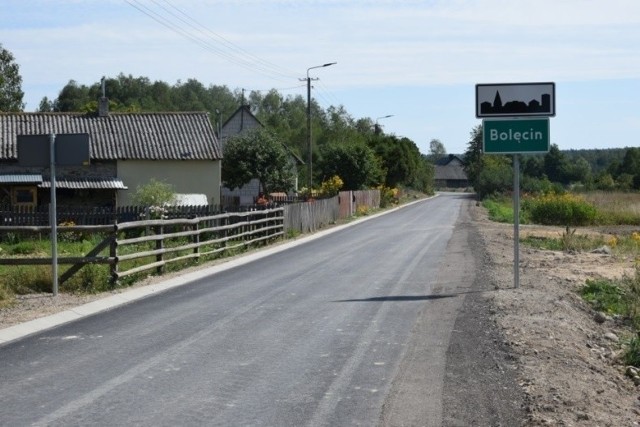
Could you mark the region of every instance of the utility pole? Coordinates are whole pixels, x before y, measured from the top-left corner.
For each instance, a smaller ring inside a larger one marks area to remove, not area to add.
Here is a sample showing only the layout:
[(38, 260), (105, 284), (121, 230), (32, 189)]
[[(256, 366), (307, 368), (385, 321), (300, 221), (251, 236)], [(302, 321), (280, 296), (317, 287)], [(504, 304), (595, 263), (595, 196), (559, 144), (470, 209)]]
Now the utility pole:
[[(312, 79), (309, 75), (309, 71), (313, 69), (326, 67), (337, 64), (337, 62), (333, 62), (317, 66), (311, 67), (307, 69), (307, 75), (306, 79), (307, 87), (307, 138), (308, 160), (308, 187), (309, 195), (313, 194), (312, 193), (313, 181), (312, 174), (313, 170), (312, 163), (312, 151), (311, 116), (311, 81)], [(319, 80), (316, 78), (312, 80)]]

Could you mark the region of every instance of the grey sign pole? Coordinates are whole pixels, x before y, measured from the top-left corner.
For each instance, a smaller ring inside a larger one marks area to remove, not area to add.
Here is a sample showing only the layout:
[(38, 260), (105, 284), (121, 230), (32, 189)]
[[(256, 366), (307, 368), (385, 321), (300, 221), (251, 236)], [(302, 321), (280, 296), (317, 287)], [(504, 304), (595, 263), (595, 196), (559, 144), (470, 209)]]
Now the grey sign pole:
[(57, 216), (56, 193), (56, 165), (61, 166), (88, 166), (90, 161), (89, 133), (67, 134), (53, 134), (25, 135), (17, 135), (18, 165), (29, 167), (50, 167), (50, 204), (49, 219), (51, 231), (52, 263), (52, 285), (53, 297), (58, 295), (58, 265), (57, 242)]
[(513, 199), (514, 223), (514, 287), (519, 288), (519, 244), (520, 200), (520, 188), (519, 177), (520, 171), (519, 158), (518, 154), (514, 154), (513, 158), (514, 174), (514, 186), (513, 190), (514, 194)]
[(51, 185), (50, 190), (51, 197), (49, 217), (50, 218), (51, 234), (52, 267), (52, 288), (54, 297), (58, 295), (58, 272), (57, 239), (57, 217), (56, 194), (56, 172), (55, 167), (56, 163), (55, 158), (55, 143), (56, 135), (52, 133), (49, 135), (50, 149), (50, 181)]

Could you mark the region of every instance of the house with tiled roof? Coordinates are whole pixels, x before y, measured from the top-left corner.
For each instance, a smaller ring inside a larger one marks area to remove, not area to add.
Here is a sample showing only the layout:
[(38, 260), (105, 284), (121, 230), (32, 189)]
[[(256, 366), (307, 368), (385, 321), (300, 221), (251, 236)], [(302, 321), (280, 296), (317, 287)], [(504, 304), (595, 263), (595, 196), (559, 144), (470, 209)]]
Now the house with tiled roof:
[(435, 161), (435, 186), (439, 189), (457, 189), (469, 187), (469, 181), (466, 173), (464, 170), (464, 160), (460, 157), (454, 154), (450, 154)]
[(207, 112), (139, 113), (108, 113), (106, 98), (101, 98), (99, 113), (0, 113), (0, 204), (23, 205), (47, 205), (50, 201), (51, 172), (49, 167), (21, 166), (18, 156), (18, 139), (19, 135), (88, 134), (90, 160), (87, 165), (55, 167), (56, 197), (58, 205), (109, 206), (126, 206), (132, 203), (131, 197), (138, 187), (154, 180), (169, 183), (177, 194), (203, 194), (209, 204), (220, 204), (221, 171), (222, 151)]

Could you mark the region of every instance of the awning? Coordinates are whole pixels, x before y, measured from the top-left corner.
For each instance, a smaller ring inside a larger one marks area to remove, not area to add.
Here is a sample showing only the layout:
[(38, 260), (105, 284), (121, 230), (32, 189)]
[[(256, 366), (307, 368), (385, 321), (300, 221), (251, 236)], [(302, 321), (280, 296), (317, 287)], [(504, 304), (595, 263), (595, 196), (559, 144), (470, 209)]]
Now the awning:
[[(117, 178), (97, 178), (75, 179), (68, 179), (63, 178), (59, 179), (56, 179), (56, 188), (67, 189), (103, 189), (107, 190), (114, 189), (129, 189), (124, 184), (122, 180)], [(43, 180), (41, 184), (38, 185), (39, 188), (51, 188), (51, 180)]]
[(0, 184), (33, 184), (35, 183), (40, 184), (43, 180), (42, 175), (36, 174), (7, 174), (5, 175), (0, 175)]

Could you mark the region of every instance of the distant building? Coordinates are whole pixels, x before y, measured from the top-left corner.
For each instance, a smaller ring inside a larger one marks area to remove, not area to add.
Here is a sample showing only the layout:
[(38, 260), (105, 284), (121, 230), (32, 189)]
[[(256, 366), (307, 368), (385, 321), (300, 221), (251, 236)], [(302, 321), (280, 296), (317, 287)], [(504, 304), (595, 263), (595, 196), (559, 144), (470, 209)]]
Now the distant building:
[(435, 165), (435, 185), (437, 189), (459, 189), (469, 187), (469, 181), (464, 169), (464, 163), (463, 159), (456, 155), (450, 154), (449, 155), (438, 160)]

